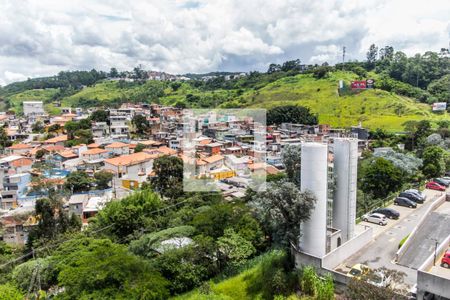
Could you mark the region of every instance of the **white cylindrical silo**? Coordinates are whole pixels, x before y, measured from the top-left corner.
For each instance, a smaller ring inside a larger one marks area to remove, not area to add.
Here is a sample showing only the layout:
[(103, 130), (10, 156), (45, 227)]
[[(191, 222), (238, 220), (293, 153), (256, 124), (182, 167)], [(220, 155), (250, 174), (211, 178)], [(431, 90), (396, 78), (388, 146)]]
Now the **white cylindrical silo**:
[(351, 239), (354, 235), (354, 231), (356, 215), (357, 174), (358, 154), (358, 143), (357, 139), (337, 138), (334, 141), (334, 177), (336, 181), (333, 202), (333, 227), (341, 230), (342, 243)]
[(316, 196), (317, 201), (308, 221), (302, 223), (301, 228), (300, 249), (304, 252), (320, 257), (324, 256), (326, 252), (327, 212), (327, 189), (328, 149), (327, 145), (316, 143), (302, 143), (301, 154), (301, 191), (309, 190)]

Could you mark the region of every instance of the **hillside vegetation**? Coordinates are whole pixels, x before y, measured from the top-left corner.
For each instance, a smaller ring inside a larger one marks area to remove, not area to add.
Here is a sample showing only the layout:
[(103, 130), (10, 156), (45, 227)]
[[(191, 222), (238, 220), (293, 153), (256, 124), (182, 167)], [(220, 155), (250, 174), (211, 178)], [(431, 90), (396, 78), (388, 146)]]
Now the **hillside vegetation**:
[[(368, 90), (353, 94), (339, 96), (337, 86), (340, 78), (348, 82), (359, 77), (355, 74), (350, 72), (335, 71), (325, 78), (315, 79), (312, 74), (301, 74), (294, 76), (283, 77), (260, 88), (202, 90), (186, 83), (176, 86), (172, 83), (152, 81), (141, 84), (136, 84), (113, 81), (102, 81), (91, 86), (85, 87), (75, 94), (61, 98), (61, 106), (84, 107), (119, 105), (120, 102), (131, 101), (159, 102), (170, 105), (182, 105), (188, 107), (235, 107), (270, 108), (279, 105), (293, 104), (308, 107), (314, 112), (318, 114), (320, 123), (328, 123), (333, 126), (344, 127), (354, 126), (361, 122), (363, 126), (373, 129), (382, 128), (391, 131), (402, 131), (403, 123), (409, 120), (420, 120), (427, 119), (435, 121), (441, 120), (449, 117), (447, 113), (441, 114), (432, 113), (430, 105), (418, 102), (410, 98), (393, 93), (378, 89)], [(18, 113), (22, 111), (21, 102), (28, 100), (39, 100), (44, 101), (47, 110), (53, 114), (59, 113), (59, 109), (53, 106), (52, 99), (57, 92), (57, 88), (28, 90), (5, 97), (10, 104), (10, 108)]]

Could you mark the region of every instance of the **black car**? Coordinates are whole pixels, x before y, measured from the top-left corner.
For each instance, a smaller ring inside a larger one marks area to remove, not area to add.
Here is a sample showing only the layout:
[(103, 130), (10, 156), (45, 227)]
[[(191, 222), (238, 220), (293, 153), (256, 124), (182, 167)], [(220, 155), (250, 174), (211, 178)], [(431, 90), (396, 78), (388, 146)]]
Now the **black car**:
[(393, 219), (397, 219), (400, 217), (400, 213), (397, 211), (393, 209), (389, 208), (377, 208), (371, 213), (379, 213), (384, 215), (388, 218)]
[(399, 198), (400, 197), (406, 198), (412, 201), (420, 204), (424, 202), (423, 198), (414, 193), (410, 192), (402, 192), (399, 194)]
[(396, 205), (403, 206), (411, 208), (416, 208), (417, 206), (417, 204), (416, 203), (412, 201), (407, 198), (402, 197), (398, 197), (394, 200), (394, 204)]
[(446, 187), (449, 187), (450, 183), (450, 182), (441, 178), (435, 178), (433, 181), (437, 183)]

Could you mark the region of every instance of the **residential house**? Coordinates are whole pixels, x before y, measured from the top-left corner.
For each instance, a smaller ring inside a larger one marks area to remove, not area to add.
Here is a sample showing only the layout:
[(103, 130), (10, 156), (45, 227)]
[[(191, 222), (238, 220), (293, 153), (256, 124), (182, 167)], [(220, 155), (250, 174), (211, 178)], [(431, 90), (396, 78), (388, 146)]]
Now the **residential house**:
[(85, 162), (90, 163), (98, 163), (102, 162), (109, 157), (109, 151), (105, 149), (95, 148), (94, 149), (90, 149), (86, 151), (83, 152), (81, 156)]
[(127, 116), (119, 115), (110, 115), (110, 120), (111, 124), (110, 127), (110, 131), (111, 137), (115, 139), (124, 138), (129, 138), (129, 125), (128, 127), (129, 120)]
[(23, 104), (23, 112), (26, 117), (33, 116), (41, 116), (45, 114), (43, 103), (42, 101), (24, 101)]
[(154, 159), (160, 156), (159, 154), (151, 154), (144, 152), (139, 152), (131, 154), (119, 156), (114, 158), (106, 159), (104, 169), (112, 172), (117, 178), (121, 178), (131, 180), (135, 180), (139, 182), (145, 181), (147, 177), (152, 171)]
[(2, 168), (6, 170), (8, 170), (8, 174), (12, 174), (25, 173), (31, 170), (31, 167), (34, 161), (30, 158), (24, 157), (22, 156), (12, 155), (6, 157), (0, 158), (0, 168)]
[(32, 146), (28, 144), (24, 144), (20, 143), (21, 144), (15, 144), (9, 147), (7, 147), (7, 151), (12, 155), (24, 155), (30, 152), (33, 148)]
[(3, 177), (3, 189), (1, 192), (1, 198), (0, 200), (2, 209), (9, 209), (14, 208), (18, 206), (18, 202), (17, 200), (21, 197), (25, 195), (28, 189), (28, 185), (31, 181), (31, 177), (30, 173), (21, 173), (19, 174), (7, 175)]
[(108, 136), (110, 133), (110, 129), (107, 123), (105, 122), (93, 122), (92, 125), (92, 129), (93, 137), (95, 138), (99, 138)]
[(130, 151), (129, 144), (127, 144), (120, 142), (115, 142), (106, 146), (105, 145), (105, 150), (107, 150), (108, 151), (110, 155), (115, 156), (126, 155), (130, 153)]
[(61, 135), (53, 138), (48, 139), (43, 142), (46, 145), (60, 146), (64, 146), (65, 143), (68, 139), (67, 135)]
[(220, 154), (221, 149), (222, 145), (223, 144), (219, 143), (215, 142), (216, 143), (211, 143), (204, 145), (205, 152), (209, 154), (207, 155), (215, 155)]

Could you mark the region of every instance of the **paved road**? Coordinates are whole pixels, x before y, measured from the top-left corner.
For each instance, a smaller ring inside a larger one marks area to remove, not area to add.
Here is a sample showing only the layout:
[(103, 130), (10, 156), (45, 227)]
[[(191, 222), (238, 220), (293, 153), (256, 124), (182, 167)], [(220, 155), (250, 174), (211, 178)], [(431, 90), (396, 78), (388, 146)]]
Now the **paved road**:
[(397, 251), (400, 241), (412, 231), (418, 222), (439, 193), (434, 191), (426, 190), (427, 200), (424, 204), (420, 205), (416, 209), (394, 206), (389, 206), (399, 211), (401, 215), (399, 220), (389, 220), (387, 226), (381, 226), (370, 223), (362, 222), (358, 225), (373, 227), (374, 231), (374, 238), (373, 242), (369, 244), (352, 256), (336, 269), (345, 273), (353, 265), (359, 263), (363, 263), (367, 265), (371, 268), (378, 268), (383, 266), (392, 269), (406, 272), (405, 283), (411, 286), (417, 282), (417, 271), (397, 264), (393, 263), (393, 259)]
[[(412, 268), (417, 270), (425, 261), (429, 257), (434, 253), (436, 243), (439, 244), (450, 234), (450, 215), (444, 212), (440, 212), (439, 209), (430, 214), (425, 220), (423, 224), (419, 227), (414, 236), (414, 238), (404, 254), (400, 258), (397, 264)], [(448, 206), (450, 207), (450, 203), (446, 202), (438, 208)]]

